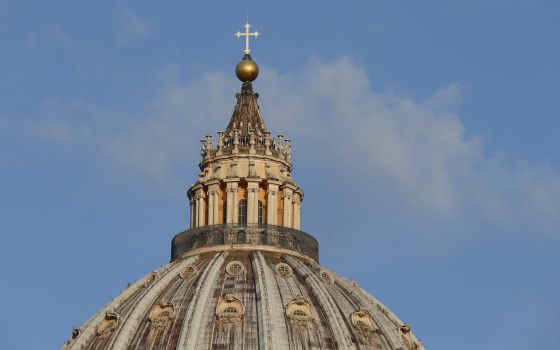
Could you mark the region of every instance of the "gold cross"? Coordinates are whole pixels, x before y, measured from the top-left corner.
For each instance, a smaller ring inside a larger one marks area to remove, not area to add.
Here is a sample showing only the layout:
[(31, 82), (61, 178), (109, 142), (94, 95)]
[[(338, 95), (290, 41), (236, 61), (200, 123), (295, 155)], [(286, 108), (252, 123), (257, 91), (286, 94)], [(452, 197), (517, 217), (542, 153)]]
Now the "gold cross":
[(238, 32), (235, 34), (239, 39), (241, 36), (245, 36), (246, 41), (245, 46), (245, 51), (244, 49), (245, 54), (249, 54), (250, 53), (249, 44), (249, 38), (250, 36), (254, 36), (256, 39), (259, 35), (260, 34), (256, 31), (252, 33), (249, 32), (251, 25), (247, 22), (244, 27), (246, 28), (245, 33)]

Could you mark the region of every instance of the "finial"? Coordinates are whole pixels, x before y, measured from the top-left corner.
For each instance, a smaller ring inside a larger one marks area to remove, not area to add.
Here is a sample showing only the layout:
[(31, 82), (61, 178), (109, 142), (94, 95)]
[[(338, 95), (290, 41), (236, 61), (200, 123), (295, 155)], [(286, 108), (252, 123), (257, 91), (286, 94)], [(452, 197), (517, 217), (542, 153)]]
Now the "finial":
[(251, 51), (249, 48), (249, 38), (250, 36), (254, 36), (256, 38), (261, 34), (257, 31), (251, 33), (249, 30), (251, 26), (251, 25), (247, 22), (244, 27), (245, 27), (245, 33), (242, 33), (238, 31), (235, 35), (239, 38), (242, 36), (245, 36), (245, 41), (246, 41), (245, 45), (245, 49), (244, 51), (245, 55), (249, 55)]
[(242, 61), (237, 64), (236, 69), (236, 75), (241, 81), (245, 83), (249, 83), (253, 81), (257, 78), (259, 71), (257, 64), (253, 61), (250, 55), (251, 50), (249, 48), (249, 37), (251, 36), (258, 37), (260, 34), (256, 31), (251, 33), (249, 30), (251, 26), (248, 22), (245, 25), (245, 33), (238, 32), (235, 34), (239, 39), (241, 36), (245, 36), (245, 46), (244, 55)]

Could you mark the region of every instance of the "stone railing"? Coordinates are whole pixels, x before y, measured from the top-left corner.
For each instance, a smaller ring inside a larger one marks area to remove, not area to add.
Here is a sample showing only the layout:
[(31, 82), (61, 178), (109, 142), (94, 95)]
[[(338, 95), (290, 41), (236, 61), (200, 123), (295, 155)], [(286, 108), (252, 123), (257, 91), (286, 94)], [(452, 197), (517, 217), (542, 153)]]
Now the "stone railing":
[(240, 136), (237, 131), (231, 136), (225, 136), (223, 132), (218, 133), (218, 142), (213, 144), (211, 135), (207, 135), (206, 140), (201, 140), (201, 151), (202, 161), (207, 160), (220, 155), (226, 155), (239, 153), (260, 154), (272, 156), (290, 162), (291, 160), (291, 141), (288, 139), (284, 140), (282, 135), (278, 135), (276, 140), (268, 133), (263, 136), (258, 136), (254, 134), (247, 136)]
[(186, 253), (197, 249), (218, 246), (228, 246), (242, 244), (267, 246), (290, 250), (306, 255), (318, 261), (318, 242), (313, 236), (295, 229), (281, 226), (267, 225), (248, 225), (244, 226), (236, 225), (210, 225), (196, 228), (179, 233), (172, 239), (172, 244), (171, 261)]

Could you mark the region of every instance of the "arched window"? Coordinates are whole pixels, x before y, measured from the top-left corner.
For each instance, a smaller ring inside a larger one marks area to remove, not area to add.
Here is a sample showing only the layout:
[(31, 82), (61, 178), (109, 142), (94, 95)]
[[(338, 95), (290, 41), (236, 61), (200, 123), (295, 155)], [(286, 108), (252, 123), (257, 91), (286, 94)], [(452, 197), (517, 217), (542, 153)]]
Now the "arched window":
[(264, 221), (263, 219), (264, 215), (264, 205), (262, 201), (258, 201), (258, 225), (263, 225)]
[(238, 224), (241, 225), (247, 225), (247, 201), (244, 199), (243, 199), (239, 201), (238, 210)]

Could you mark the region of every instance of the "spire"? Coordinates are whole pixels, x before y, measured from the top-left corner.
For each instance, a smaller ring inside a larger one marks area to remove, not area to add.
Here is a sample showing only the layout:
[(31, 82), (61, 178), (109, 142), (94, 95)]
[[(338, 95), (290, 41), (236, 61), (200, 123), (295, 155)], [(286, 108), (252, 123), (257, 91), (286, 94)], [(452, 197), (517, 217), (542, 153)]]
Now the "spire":
[(265, 136), (268, 132), (261, 117), (257, 102), (258, 94), (253, 92), (252, 83), (257, 77), (259, 72), (258, 66), (252, 59), (250, 55), (249, 40), (250, 36), (258, 37), (259, 33), (255, 31), (254, 33), (249, 32), (250, 24), (245, 24), (245, 33), (237, 32), (235, 35), (239, 38), (244, 35), (246, 39), (245, 53), (242, 59), (236, 66), (236, 76), (243, 82), (241, 92), (236, 94), (237, 102), (233, 114), (225, 132), (226, 137), (233, 137), (237, 131), (237, 137), (247, 138), (252, 135), (257, 136)]
[(256, 136), (264, 136), (268, 131), (261, 116), (257, 100), (259, 96), (258, 93), (253, 92), (252, 85), (250, 82), (244, 82), (241, 89), (241, 92), (236, 94), (237, 102), (232, 117), (225, 131), (225, 136), (233, 137), (236, 130), (240, 138), (249, 137), (252, 133)]

